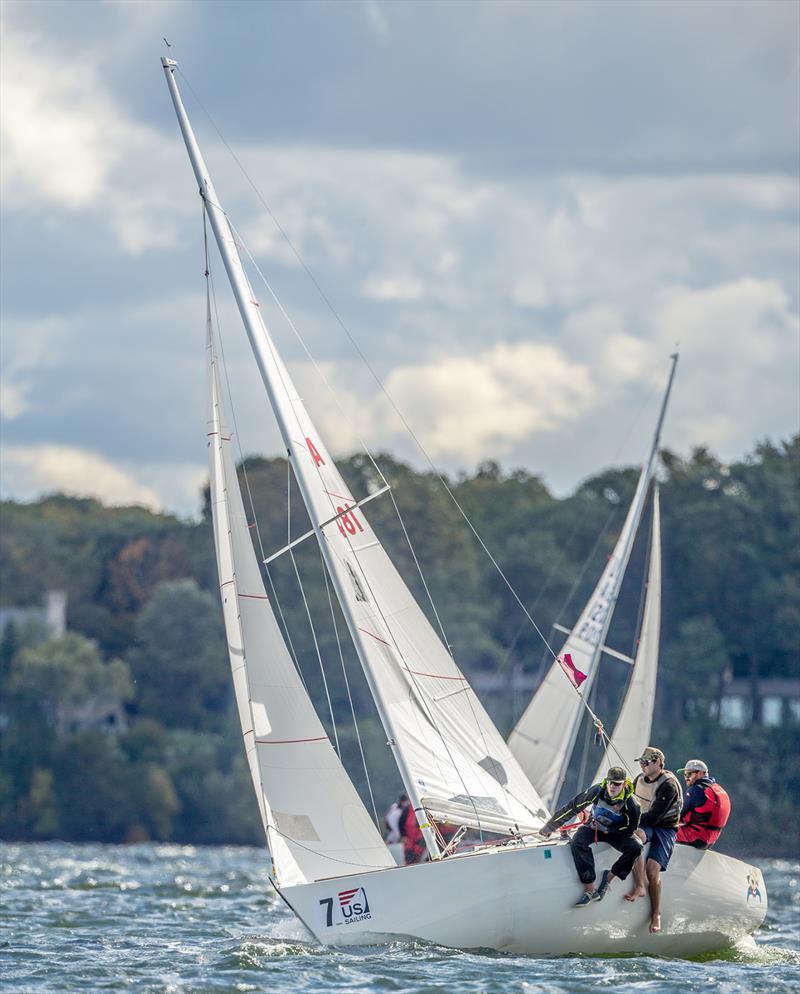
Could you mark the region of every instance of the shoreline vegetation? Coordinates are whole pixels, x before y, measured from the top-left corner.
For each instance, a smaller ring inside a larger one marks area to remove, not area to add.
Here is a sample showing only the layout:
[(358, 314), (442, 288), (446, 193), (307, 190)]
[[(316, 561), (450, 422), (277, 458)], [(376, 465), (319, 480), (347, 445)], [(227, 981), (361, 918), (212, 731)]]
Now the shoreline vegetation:
[[(264, 845), (232, 699), (206, 491), (201, 521), (189, 522), (136, 507), (109, 508), (94, 500), (54, 495), (32, 503), (0, 503), (0, 609), (7, 613), (0, 643), (0, 841), (133, 842)], [(652, 741), (666, 750), (669, 769), (699, 755), (732, 795), (733, 812), (717, 850), (742, 857), (800, 856), (795, 827), (800, 809), (800, 500), (800, 441), (800, 436), (782, 444), (761, 443), (743, 460), (724, 466), (705, 448), (685, 459), (663, 452), (662, 489), (664, 595), (658, 692)], [(539, 625), (571, 624), (610, 551), (636, 484), (637, 468), (611, 469), (586, 480), (570, 498), (555, 499), (537, 476), (487, 463), (449, 484)], [(523, 677), (531, 688), (544, 670), (541, 643), (434, 476), (381, 455), (377, 461), (395, 493), (456, 659), (506, 733), (529, 697), (512, 695), (512, 678)], [(306, 541), (295, 549), (327, 674), (342, 757), (372, 811), (343, 677), (337, 640), (316, 546)], [(341, 641), (378, 818), (402, 789), (354, 653)], [(322, 719), (331, 727), (320, 670), (293, 570), (284, 555), (270, 569), (301, 669)], [(286, 510), (271, 498), (286, 489), (286, 460), (250, 458), (244, 463), (265, 553), (286, 544)], [(639, 540), (608, 641), (623, 653), (634, 646), (646, 542)], [(390, 501), (377, 499), (368, 516), (415, 594), (426, 595)], [(611, 729), (624, 686), (625, 664), (611, 662), (601, 671), (594, 707)], [(66, 630), (57, 635), (18, 609), (42, 606), (49, 590), (67, 593)], [(362, 456), (339, 463), (356, 496), (375, 486), (375, 470)], [(301, 535), (309, 526), (299, 500), (292, 499), (291, 535)], [(587, 768), (593, 771), (598, 755), (589, 742)], [(577, 770), (565, 788), (578, 787)]]

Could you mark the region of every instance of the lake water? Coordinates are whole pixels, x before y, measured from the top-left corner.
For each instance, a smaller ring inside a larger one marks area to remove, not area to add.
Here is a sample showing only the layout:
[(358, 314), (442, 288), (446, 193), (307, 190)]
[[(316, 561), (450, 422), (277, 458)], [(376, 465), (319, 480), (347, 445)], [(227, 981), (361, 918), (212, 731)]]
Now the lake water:
[(0, 845), (0, 986), (5, 994), (62, 994), (122, 991), (140, 994), (223, 994), (227, 992), (282, 992), (391, 994), (577, 994), (602, 990), (667, 994), (747, 992), (775, 994), (800, 990), (800, 863), (782, 860), (758, 860), (769, 890), (770, 910), (765, 926), (757, 935), (757, 952), (733, 952), (695, 962), (651, 957), (534, 959), (472, 954), (411, 942), (343, 951), (320, 948), (269, 888), (263, 851), (237, 847), (196, 848), (165, 845), (105, 846), (50, 843), (31, 845)]

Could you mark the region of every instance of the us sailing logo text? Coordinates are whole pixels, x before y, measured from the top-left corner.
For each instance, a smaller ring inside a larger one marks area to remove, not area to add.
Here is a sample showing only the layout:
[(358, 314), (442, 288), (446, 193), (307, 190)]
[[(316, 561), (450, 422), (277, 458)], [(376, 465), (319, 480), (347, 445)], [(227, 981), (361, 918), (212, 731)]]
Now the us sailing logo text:
[(323, 898), (319, 902), (320, 906), (324, 908), (326, 926), (348, 925), (372, 918), (365, 888), (360, 887), (341, 891), (334, 897)]

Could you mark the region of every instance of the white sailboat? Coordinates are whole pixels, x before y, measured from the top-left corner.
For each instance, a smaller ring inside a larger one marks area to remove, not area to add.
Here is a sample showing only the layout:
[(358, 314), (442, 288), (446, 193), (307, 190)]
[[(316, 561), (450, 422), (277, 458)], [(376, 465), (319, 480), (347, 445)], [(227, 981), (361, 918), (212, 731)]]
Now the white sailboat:
[[(756, 930), (767, 909), (748, 902), (749, 875), (755, 874), (765, 895), (758, 871), (734, 859), (687, 850), (664, 888), (664, 933), (650, 937), (644, 910), (611, 897), (584, 912), (571, 909), (579, 889), (568, 845), (541, 842), (533, 834), (548, 815), (548, 810), (398, 574), (367, 521), (363, 506), (349, 492), (297, 393), (268, 332), (178, 92), (174, 61), (163, 57), (162, 64), (204, 205), (316, 539), (407, 791), (417, 813), (430, 861), (397, 868), (336, 754), (289, 655), (266, 594), (241, 500), (226, 424), (210, 320), (208, 341), (210, 489), (219, 577), (235, 692), (244, 741), (271, 858), (270, 882), (313, 935), (323, 944), (383, 943), (403, 936), (461, 948), (481, 948), (535, 955), (640, 952), (686, 955), (728, 946)], [(445, 850), (435, 824), (442, 821), (504, 836), (506, 841), (463, 852)], [(611, 864), (612, 852), (599, 847), (598, 870)]]
[[(561, 667), (555, 659), (509, 736), (509, 746), (525, 772), (548, 806), (556, 807), (572, 756), (587, 698), (597, 678), (603, 653), (623, 659), (633, 667), (626, 694), (611, 741), (613, 745), (613, 765), (622, 765), (630, 772), (639, 770), (635, 758), (648, 743), (655, 697), (660, 621), (660, 517), (657, 487), (654, 487), (652, 533), (646, 594), (639, 644), (635, 660), (606, 647), (605, 642), (646, 503), (656, 465), (660, 438), (678, 359), (677, 353), (671, 357), (672, 363), (653, 439), (622, 529), (604, 570), (572, 630), (559, 629), (568, 634), (559, 656), (569, 654), (576, 668), (587, 676), (579, 692), (565, 677)], [(605, 775), (605, 759), (597, 772)]]

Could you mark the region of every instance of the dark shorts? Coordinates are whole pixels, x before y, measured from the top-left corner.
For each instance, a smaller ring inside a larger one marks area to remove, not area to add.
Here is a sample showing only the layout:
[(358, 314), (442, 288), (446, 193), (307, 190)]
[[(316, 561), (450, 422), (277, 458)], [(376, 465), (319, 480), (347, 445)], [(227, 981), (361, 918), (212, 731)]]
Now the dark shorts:
[(662, 872), (666, 870), (672, 854), (677, 834), (677, 829), (640, 826), (650, 844), (646, 857), (659, 863)]

